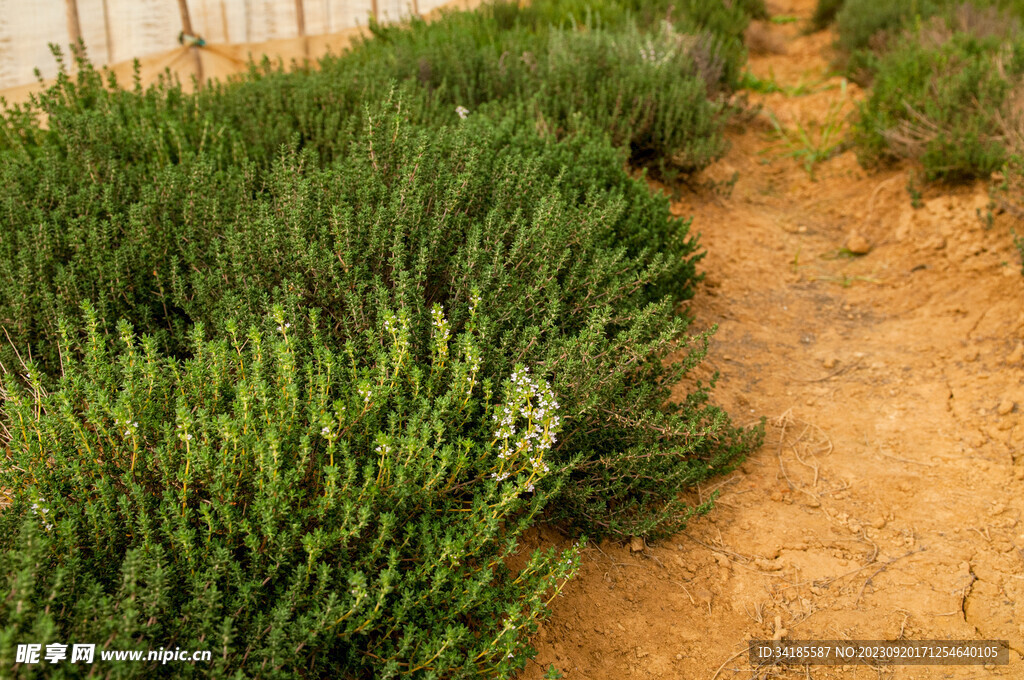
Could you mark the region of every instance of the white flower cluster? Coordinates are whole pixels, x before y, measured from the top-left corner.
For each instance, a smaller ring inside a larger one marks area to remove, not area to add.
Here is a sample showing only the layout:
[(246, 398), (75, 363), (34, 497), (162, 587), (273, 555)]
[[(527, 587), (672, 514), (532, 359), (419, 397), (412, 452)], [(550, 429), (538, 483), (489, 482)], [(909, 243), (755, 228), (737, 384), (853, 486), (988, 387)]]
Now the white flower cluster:
[(396, 316), (393, 312), (387, 311), (383, 323), (383, 330), (392, 337), (393, 345), (393, 350), (397, 355), (395, 370), (398, 370), (409, 350), (410, 340), (408, 329), (408, 319), (406, 315)]
[[(44, 527), (48, 530), (53, 530), (53, 524), (47, 521), (46, 515), (51, 511), (37, 503), (32, 503), (31, 508), (32, 512), (42, 518), (44, 522)], [(45, 502), (45, 498), (39, 497), (38, 501)]]
[(469, 115), (469, 110), (462, 105), (456, 107), (455, 111), (459, 115), (460, 119), (464, 119)]
[(359, 395), (363, 397), (364, 401), (364, 404), (369, 405), (372, 395), (372, 391), (368, 385), (362, 385), (357, 388)]
[(512, 373), (511, 380), (513, 386), (509, 401), (504, 407), (500, 419), (497, 413), (492, 418), (499, 423), (499, 428), (495, 433), (495, 438), (507, 441), (516, 434), (515, 422), (520, 417), (526, 418), (530, 425), (522, 436), (527, 451), (550, 449), (555, 440), (555, 433), (560, 423), (560, 418), (556, 413), (559, 406), (547, 381), (536, 382), (529, 374), (529, 369), (524, 367)]
[(671, 50), (659, 55), (653, 43), (648, 41), (647, 47), (640, 47), (640, 55), (642, 60), (656, 66), (660, 66), (666, 63), (671, 59), (673, 55)]
[[(640, 47), (640, 56), (642, 60), (655, 66), (660, 66), (668, 62), (674, 57), (680, 42), (678, 35), (672, 27), (670, 23), (666, 22), (663, 25), (660, 45), (656, 46), (654, 40), (649, 38), (646, 42), (646, 46)], [(663, 47), (665, 52), (659, 53), (658, 47)]]
[(278, 325), (277, 330), (282, 333), (287, 329), (290, 328), (290, 323), (285, 323), (281, 325)]
[[(556, 441), (556, 435), (560, 427), (561, 419), (557, 412), (559, 405), (548, 382), (534, 379), (525, 366), (515, 370), (510, 379), (511, 387), (501, 411), (491, 416), (497, 423), (494, 439), (502, 443), (498, 457), (502, 462), (500, 471), (491, 474), (492, 478), (502, 481), (510, 476), (514, 471), (532, 472), (531, 477), (548, 473), (550, 469), (543, 457)], [(515, 463), (523, 459), (523, 465), (517, 471)], [(526, 490), (533, 491), (533, 484), (528, 482)], [(505, 469), (505, 463), (510, 463), (509, 470)], [(518, 426), (523, 419), (525, 424)]]
[[(186, 432), (181, 432), (183, 433), (179, 433), (179, 438), (185, 441), (191, 441), (193, 438), (191, 434)], [(182, 430), (183, 426), (181, 424), (177, 424), (177, 429)]]
[(450, 337), (450, 330), (448, 322), (444, 315), (443, 308), (440, 304), (435, 304), (431, 311), (432, 321), (432, 325), (434, 329), (434, 337), (437, 344), (438, 351), (442, 358), (446, 359), (448, 355), (448, 344)]

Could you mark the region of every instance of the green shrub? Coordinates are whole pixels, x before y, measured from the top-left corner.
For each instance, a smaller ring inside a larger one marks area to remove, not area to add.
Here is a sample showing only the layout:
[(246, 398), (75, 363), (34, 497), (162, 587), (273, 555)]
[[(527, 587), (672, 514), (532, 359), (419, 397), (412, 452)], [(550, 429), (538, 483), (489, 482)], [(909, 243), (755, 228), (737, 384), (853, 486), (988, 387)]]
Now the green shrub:
[(849, 53), (871, 48), (873, 38), (876, 46), (880, 46), (880, 41), (897, 34), (908, 22), (917, 17), (929, 17), (939, 12), (941, 0), (914, 0), (910, 2), (887, 2), (879, 0), (845, 0), (836, 14), (838, 45), (841, 49)]
[[(317, 332), (317, 317), (288, 317), (280, 307), (271, 313), (278, 332), (239, 334), (231, 323), (223, 339), (205, 341), (201, 325), (191, 331), (192, 357), (184, 363), (161, 356), (151, 339), (137, 337), (122, 323), (119, 341), (108, 341), (91, 311), (81, 353), (63, 338), (64, 375), (51, 387), (30, 368), (30, 390), (7, 381), (8, 464), (0, 470), (0, 487), (14, 491), (15, 503), (3, 511), (0, 565), (9, 595), (0, 605), (0, 667), (14, 667), (14, 643), (93, 642), (101, 649), (183, 649), (212, 651), (211, 663), (103, 663), (104, 677), (506, 677), (525, 663), (527, 635), (558, 585), (574, 571), (575, 553), (536, 552), (516, 568), (508, 567), (520, 535), (560, 483), (544, 459), (561, 426), (558, 405), (546, 384), (521, 367), (500, 384), (480, 377), (487, 344), (474, 329), (452, 336), (439, 306), (432, 324), (418, 329), (404, 312), (385, 312), (373, 354), (357, 353), (352, 345), (334, 351)], [(63, 663), (57, 676), (45, 665), (20, 667), (19, 677), (83, 677), (90, 668)], [(482, 312), (469, 307), (469, 329)]]
[[(192, 97), (171, 82), (132, 91), (107, 88), (101, 75), (80, 56), (75, 77), (63, 76), (31, 106), (7, 111), (0, 121), (1, 199), (8, 217), (0, 244), (0, 279), (16, 282), (11, 293), (0, 298), (0, 321), (28, 340), (55, 333), (55, 319), (74, 310), (81, 299), (93, 299), (103, 319), (127, 317), (138, 327), (180, 338), (189, 324), (168, 299), (174, 286), (181, 286), (179, 248), (218, 219), (231, 219), (230, 210), (244, 191), (258, 195), (282, 148), (316, 152), (307, 162), (323, 167), (345, 158), (362, 115), (362, 102), (388, 99), (394, 80), (404, 83), (403, 109), (412, 121), (432, 125), (456, 123), (458, 105), (474, 111), (493, 101), (495, 110), (519, 108), (522, 101), (533, 102), (530, 114), (540, 127), (561, 137), (582, 134), (595, 127), (609, 130), (615, 143), (631, 149), (632, 160), (670, 172), (703, 168), (725, 150), (720, 131), (729, 113), (716, 94), (732, 59), (720, 55), (712, 38), (679, 33), (668, 26), (649, 36), (625, 23), (618, 32), (502, 29), (486, 14), (461, 13), (431, 25), (378, 29), (379, 39), (314, 69), (286, 75), (268, 64), (253, 68), (244, 82), (213, 86)], [(193, 189), (207, 182), (220, 191), (207, 193)], [(161, 347), (174, 350), (162, 337)]]
[[(502, 102), (507, 106), (532, 99), (551, 130), (559, 135), (576, 129), (579, 121), (612, 131), (613, 141), (633, 149), (632, 162), (663, 170), (673, 166), (682, 171), (701, 169), (721, 155), (725, 146), (720, 131), (727, 118), (725, 100), (737, 81), (744, 50), (737, 34), (712, 32), (687, 14), (675, 24), (663, 21), (642, 28), (627, 18), (618, 18), (614, 28), (604, 26), (596, 7), (583, 27), (565, 21), (545, 26), (541, 20), (556, 20), (546, 2), (504, 11), (515, 16), (489, 22), (477, 15), (453, 15), (446, 21), (431, 24), (413, 23), (411, 31), (400, 27), (374, 27), (374, 38), (355, 53), (323, 62), (324, 75), (332, 80), (353, 78), (361, 82), (393, 79), (420, 85), (432, 105), (452, 119), (457, 106), (473, 110), (488, 102)], [(746, 15), (733, 10), (737, 27), (746, 27)], [(391, 69), (381, 74), (381, 64), (391, 64)]]
[(574, 131), (580, 118), (608, 133), (614, 145), (629, 148), (632, 161), (651, 165), (664, 174), (676, 169), (686, 172), (702, 169), (724, 154), (727, 146), (720, 133), (728, 111), (708, 100), (708, 91), (718, 86), (724, 66), (710, 41), (677, 33), (666, 23), (660, 32), (648, 36), (633, 29), (613, 34), (603, 32), (557, 32), (552, 35), (546, 68), (541, 70), (539, 106), (546, 123), (560, 130)]
[[(311, 307), (323, 310), (327, 332), (338, 342), (355, 342), (360, 352), (373, 351), (366, 335), (381, 324), (381, 297), (394, 294), (416, 323), (425, 323), (435, 302), (462, 309), (470, 286), (478, 286), (493, 323), (494, 351), (484, 365), (484, 375), (496, 379), (526, 360), (556, 375), (555, 387), (583, 434), (609, 428), (600, 435), (567, 440), (565, 464), (578, 453), (597, 462), (639, 446), (653, 465), (675, 469), (654, 489), (622, 479), (614, 504), (583, 480), (574, 493), (581, 503), (615, 506), (615, 521), (591, 513), (590, 531), (624, 534), (677, 528), (687, 515), (673, 499), (692, 477), (718, 470), (751, 443), (726, 425), (723, 413), (703, 405), (704, 389), (697, 389), (673, 437), (658, 433), (669, 388), (684, 369), (661, 365), (688, 326), (673, 308), (690, 293), (697, 253), (685, 222), (670, 218), (667, 201), (625, 173), (622, 156), (599, 137), (582, 133), (560, 143), (538, 134), (525, 106), (496, 123), (487, 114), (473, 114), (452, 128), (420, 128), (406, 121), (396, 105), (384, 103), (378, 113), (365, 116), (343, 159), (321, 169), (310, 151), (285, 153), (261, 178), (252, 172), (223, 173), (203, 159), (162, 169), (157, 187), (124, 208), (127, 215), (101, 213), (86, 220), (77, 202), (63, 208), (59, 191), (38, 198), (51, 206), (17, 206), (10, 214), (28, 217), (5, 242), (21, 276), (4, 288), (4, 308), (11, 332), (53, 369), (58, 365), (56, 319), (70, 316), (81, 298), (96, 300), (101, 325), (109, 333), (119, 318), (127, 318), (176, 356), (187, 356), (188, 330), (195, 321), (215, 329), (226, 317), (257, 325), (269, 303), (284, 300), (295, 310)], [(661, 514), (638, 512), (647, 501), (668, 502)], [(77, 215), (42, 224), (32, 216), (61, 214)], [(572, 516), (577, 502), (566, 499), (559, 510)], [(451, 327), (459, 331), (466, 319), (455, 313)], [(668, 460), (652, 456), (645, 446), (664, 452)], [(28, 247), (40, 239), (48, 243), (47, 250)], [(703, 349), (695, 343), (693, 363)], [(612, 474), (600, 466), (592, 474)]]
[(844, 0), (818, 0), (811, 21), (811, 26), (812, 30), (817, 31), (823, 30), (835, 21), (836, 17), (844, 5)]
[(961, 32), (945, 35), (941, 41), (929, 41), (923, 35), (928, 29), (923, 27), (891, 49), (879, 63), (870, 97), (862, 108), (857, 134), (862, 160), (869, 163), (892, 158), (913, 158), (922, 161), (928, 179), (954, 180), (987, 177), (1007, 161), (1006, 141), (999, 124), (1012, 88), (1024, 71), (1024, 43), (1006, 44), (992, 38), (980, 38)]
[[(50, 341), (63, 377), (53, 386), (34, 368), (28, 389), (9, 381), (5, 405), (12, 462), (0, 484), (14, 491), (16, 505), (0, 519), (7, 522), (4, 571), (17, 598), (0, 616), (8, 656), (18, 640), (106, 639), (110, 648), (195, 647), (217, 640), (214, 678), (240, 672), (285, 677), (301, 663), (311, 677), (388, 676), (426, 665), (438, 677), (505, 676), (520, 663), (529, 626), (551, 586), (569, 574), (569, 564), (550, 554), (536, 556), (523, 577), (503, 570), (515, 536), (541, 512), (596, 535), (655, 534), (680, 528), (695, 511), (676, 498), (681, 489), (732, 466), (759, 434), (735, 430), (699, 384), (683, 403), (665, 407), (670, 389), (703, 355), (707, 339), (696, 338), (681, 363), (666, 363), (688, 325), (673, 309), (693, 278), (694, 245), (683, 222), (669, 219), (667, 201), (625, 174), (622, 155), (598, 138), (582, 134), (560, 143), (539, 135), (515, 112), (498, 123), (474, 113), (454, 128), (418, 128), (387, 102), (367, 115), (345, 161), (318, 168), (311, 151), (285, 153), (257, 186), (251, 175), (221, 182), (211, 163), (165, 173), (166, 206), (135, 206), (131, 229), (148, 233), (153, 249), (171, 248), (163, 293), (134, 308), (170, 309), (154, 324), (177, 357), (163, 357), (154, 335), (137, 341), (123, 322), (116, 330), (122, 350), (105, 349), (110, 323), (92, 311), (85, 336), (59, 328)], [(523, 374), (523, 363), (550, 383), (559, 404), (558, 437), (541, 461), (546, 478), (531, 478), (532, 465), (505, 487), (489, 480), (510, 470), (493, 422), (497, 406), (517, 403), (505, 378)], [(90, 271), (113, 266), (75, 234), (70, 262)], [(242, 338), (232, 328), (205, 342), (201, 333), (232, 317), (254, 329)], [(32, 525), (31, 502), (53, 512), (53, 531)], [(164, 209), (186, 203), (196, 219), (165, 218)], [(77, 605), (59, 612), (45, 609), (49, 597)], [(261, 304), (276, 298), (286, 302), (271, 316)], [(124, 673), (150, 673), (150, 667), (125, 665)], [(75, 360), (74, 338), (84, 347), (84, 359)]]
[[(325, 59), (318, 67), (287, 74), (267, 61), (252, 67), (243, 82), (213, 84), (195, 96), (185, 95), (176, 84), (166, 81), (145, 90), (124, 91), (105, 87), (104, 77), (78, 54), (75, 77), (63, 76), (30, 107), (18, 107), (2, 116), (0, 150), (37, 159), (43, 153), (70, 155), (72, 147), (88, 150), (89, 157), (66, 159), (80, 175), (96, 180), (132, 165), (122, 188), (131, 191), (161, 167), (186, 163), (199, 155), (214, 161), (221, 170), (250, 161), (260, 173), (272, 164), (283, 144), (314, 149), (321, 165), (343, 156), (353, 122), (361, 115), (363, 102), (384, 100), (397, 82), (414, 84), (405, 97), (408, 114), (421, 123), (441, 124), (454, 122), (458, 105), (474, 110), (491, 101), (502, 101), (506, 107), (537, 97), (541, 111), (565, 108), (544, 89), (544, 79), (553, 69), (570, 67), (579, 69), (586, 82), (595, 82), (611, 68), (616, 77), (640, 78), (636, 83), (624, 82), (622, 94), (649, 98), (650, 71), (636, 68), (648, 36), (625, 18), (614, 29), (594, 28), (585, 32), (604, 44), (622, 41), (621, 47), (598, 65), (582, 61), (550, 67), (548, 54), (578, 31), (551, 27), (502, 29), (489, 13), (455, 13), (431, 25), (418, 21), (406, 26), (374, 27), (375, 38), (340, 56)], [(679, 47), (661, 80), (673, 77), (679, 85), (645, 107), (695, 120), (714, 145), (721, 146), (721, 100), (726, 72), (737, 72), (742, 54), (733, 43), (727, 49), (719, 38), (695, 31), (674, 36)], [(706, 151), (680, 143), (665, 150), (665, 161), (681, 156), (685, 167), (707, 164)], [(585, 121), (602, 127), (609, 114), (598, 108), (578, 111)], [(667, 131), (686, 121), (671, 118), (654, 122)], [(44, 132), (35, 118), (45, 118), (52, 129)], [(655, 41), (662, 41), (666, 33), (657, 23)], [(699, 83), (706, 85), (705, 96), (694, 95)], [(618, 137), (631, 138), (620, 121)]]
[(847, 55), (847, 74), (861, 82), (869, 82), (881, 58), (908, 33), (916, 33), (921, 26), (934, 18), (947, 24), (951, 31), (967, 33), (979, 38), (998, 36), (1007, 38), (1024, 15), (1024, 6), (1009, 0), (913, 0), (909, 2), (888, 2), (884, 0), (845, 0), (839, 4), (828, 0), (820, 0), (816, 12), (824, 18), (834, 11), (838, 35), (837, 46)]

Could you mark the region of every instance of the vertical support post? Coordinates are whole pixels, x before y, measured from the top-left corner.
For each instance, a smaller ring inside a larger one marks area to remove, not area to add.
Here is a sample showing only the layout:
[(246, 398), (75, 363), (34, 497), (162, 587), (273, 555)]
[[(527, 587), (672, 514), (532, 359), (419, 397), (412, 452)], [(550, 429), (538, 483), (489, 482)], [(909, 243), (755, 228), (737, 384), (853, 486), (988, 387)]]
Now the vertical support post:
[(106, 49), (106, 60), (108, 64), (114, 64), (113, 43), (110, 22), (108, 0), (103, 0), (102, 4)]
[[(187, 3), (187, 0), (178, 0), (179, 10), (181, 16), (182, 28), (183, 32), (187, 35), (192, 36), (196, 35), (193, 29)], [(194, 54), (197, 82), (197, 88), (201, 88), (203, 81), (203, 70), (200, 49), (198, 46), (193, 46), (188, 49)]]
[(372, 14), (374, 18), (375, 22), (379, 22), (380, 19), (379, 14), (379, 9), (378, 5), (380, 0), (372, 0)]
[(68, 32), (71, 44), (76, 47), (82, 39), (82, 37), (77, 4), (77, 0), (65, 0), (67, 25)]
[(304, 6), (303, 0), (295, 0), (295, 7), (297, 27), (297, 33), (299, 37), (305, 37), (306, 33)]
[(304, 4), (303, 0), (295, 0), (295, 7), (298, 37), (302, 40), (303, 54), (308, 60), (309, 54), (309, 42), (306, 36), (306, 24), (305, 19)]
[(178, 0), (179, 9), (184, 33), (187, 35), (195, 35), (192, 26), (188, 7), (187, 0)]
[(220, 3), (220, 7), (223, 36), (223, 42), (226, 44), (230, 43), (230, 37), (228, 20), (227, 15), (225, 1), (221, 0)]

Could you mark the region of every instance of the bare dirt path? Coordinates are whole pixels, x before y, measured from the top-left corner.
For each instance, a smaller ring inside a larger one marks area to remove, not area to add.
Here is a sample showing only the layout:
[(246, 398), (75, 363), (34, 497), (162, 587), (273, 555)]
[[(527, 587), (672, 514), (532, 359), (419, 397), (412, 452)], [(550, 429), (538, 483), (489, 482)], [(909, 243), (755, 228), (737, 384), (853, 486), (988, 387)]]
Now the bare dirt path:
[[(916, 210), (906, 189), (910, 167), (867, 173), (849, 151), (816, 166), (813, 180), (798, 159), (786, 157), (764, 114), (732, 134), (733, 150), (703, 178), (721, 183), (739, 173), (730, 195), (720, 187), (686, 191), (676, 205), (679, 214), (692, 214), (709, 256), (702, 262), (709, 276), (691, 307), (700, 325), (719, 324), (706, 369), (724, 375), (714, 396), (738, 419), (768, 417), (766, 444), (735, 473), (698, 492), (701, 499), (718, 490), (718, 508), (679, 535), (638, 552), (609, 541), (587, 549), (580, 575), (553, 604), (553, 615), (534, 640), (539, 654), (522, 677), (540, 678), (551, 663), (568, 678), (989, 678), (1024, 678), (1024, 286), (1006, 218), (985, 221), (989, 197), (984, 186), (928, 189)], [(791, 639), (999, 638), (1011, 641), (1009, 667), (831, 667), (750, 669), (745, 641), (775, 635)], [(752, 73), (796, 90), (762, 96), (760, 103), (790, 129), (801, 122), (811, 130), (844, 104), (839, 78), (826, 79), (832, 35), (801, 36), (797, 24), (771, 26), (785, 52), (751, 58)], [(777, 12), (808, 17), (814, 2), (791, 0), (776, 5)], [(855, 230), (872, 246), (861, 258), (841, 251)], [(852, 100), (860, 96), (853, 86), (844, 95)]]

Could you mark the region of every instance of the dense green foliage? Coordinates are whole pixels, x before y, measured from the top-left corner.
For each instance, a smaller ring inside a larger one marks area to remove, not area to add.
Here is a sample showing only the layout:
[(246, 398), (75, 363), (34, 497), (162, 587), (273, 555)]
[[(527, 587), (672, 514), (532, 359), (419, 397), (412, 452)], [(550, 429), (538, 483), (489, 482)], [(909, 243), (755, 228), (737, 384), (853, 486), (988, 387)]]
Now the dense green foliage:
[[(487, 340), (475, 329), (450, 338), (439, 310), (428, 347), (416, 343), (421, 330), (402, 312), (386, 316), (383, 345), (372, 355), (358, 355), (352, 345), (334, 351), (316, 331), (317, 319), (288, 316), (279, 308), (272, 313), (280, 331), (239, 333), (232, 325), (223, 339), (207, 341), (199, 324), (192, 331), (192, 357), (184, 363), (161, 356), (151, 339), (139, 339), (122, 323), (119, 339), (107, 341), (92, 313), (81, 356), (65, 344), (65, 376), (49, 394), (34, 378), (28, 390), (9, 380), (5, 406), (9, 418), (11, 459), (0, 471), (0, 485), (15, 492), (16, 504), (0, 513), (5, 549), (0, 557), (8, 595), (1, 605), (0, 667), (12, 668), (14, 642), (99, 642), (103, 648), (212, 650), (212, 663), (102, 663), (104, 677), (439, 677), (501, 676), (520, 665), (527, 633), (557, 584), (573, 572), (574, 555), (537, 552), (513, 574), (506, 565), (519, 535), (555, 488), (543, 456), (561, 427), (551, 389), (522, 370), (500, 385), (479, 378)], [(23, 666), (21, 677), (76, 677), (90, 666)], [(471, 307), (468, 318), (483, 322), (482, 313)], [(499, 416), (509, 424), (496, 434)]]
[[(398, 61), (393, 75), (416, 74), (416, 83), (427, 91), (430, 101), (443, 107), (450, 117), (459, 105), (473, 112), (488, 101), (511, 106), (531, 100), (543, 126), (559, 136), (577, 131), (580, 125), (591, 125), (609, 132), (615, 145), (629, 147), (634, 162), (645, 163), (664, 173), (673, 169), (690, 170), (702, 169), (726, 150), (720, 131), (728, 110), (720, 96), (727, 63), (719, 56), (713, 37), (680, 33), (666, 22), (653, 32), (643, 32), (631, 24), (618, 31), (557, 29), (544, 34), (542, 49), (536, 34), (517, 29), (499, 33), (493, 44), (479, 46), (480, 37), (470, 28), (451, 22), (426, 28), (432, 34), (448, 29), (443, 35), (433, 35), (426, 51), (408, 30), (379, 29), (380, 36), (360, 52), (368, 72), (378, 71), (380, 61)], [(350, 62), (325, 64), (325, 73), (350, 67)]]
[(823, 30), (828, 26), (833, 23), (838, 13), (843, 8), (844, 0), (818, 0), (812, 17), (810, 26), (812, 30), (817, 31)]
[(941, 0), (913, 0), (909, 2), (882, 2), (878, 0), (845, 0), (835, 14), (838, 37), (838, 46), (843, 50), (852, 53), (862, 50), (879, 49), (884, 46), (884, 41), (896, 35), (909, 23), (916, 19), (930, 17), (939, 12)]
[[(215, 650), (213, 667), (195, 667), (196, 677), (506, 677), (526, 660), (528, 633), (557, 584), (572, 574), (573, 554), (516, 555), (516, 539), (541, 516), (588, 535), (655, 535), (676, 530), (697, 510), (679, 501), (680, 491), (735, 464), (760, 433), (735, 429), (699, 382), (681, 402), (669, 404), (670, 390), (703, 358), (708, 335), (691, 336), (678, 304), (691, 295), (699, 251), (686, 221), (670, 217), (668, 202), (626, 171), (630, 160), (667, 172), (700, 169), (724, 151), (720, 133), (743, 52), (738, 38), (758, 3), (689, 3), (675, 8), (608, 2), (589, 7), (538, 1), (525, 8), (505, 4), (398, 28), (374, 27), (376, 39), (314, 67), (287, 74), (264, 63), (241, 81), (186, 94), (174, 83), (120, 90), (84, 62), (31, 105), (8, 110), (0, 121), (0, 322), (13, 340), (0, 353), (7, 374), (4, 398), (5, 455), (0, 484), (14, 499), (2, 515), (1, 568), (13, 596), (0, 606), (0, 666), (9, 667), (15, 643), (80, 639), (115, 649), (179, 646)], [(127, 664), (109, 672), (133, 677), (194, 671)]]
[(1010, 93), (1024, 72), (1024, 41), (1008, 44), (993, 38), (981, 38), (957, 31), (941, 42), (928, 45), (917, 33), (889, 51), (879, 63), (870, 97), (862, 108), (857, 138), (864, 159), (870, 161), (888, 158), (914, 158), (922, 161), (928, 179), (955, 179), (986, 178), (1005, 164), (1009, 151), (1000, 121), (1006, 116)]
[[(812, 27), (819, 30), (835, 21), (838, 34), (838, 47), (851, 55), (863, 51), (884, 51), (888, 43), (917, 22), (938, 16), (948, 19), (959, 17), (971, 26), (971, 31), (1004, 31), (1007, 27), (1006, 18), (1022, 16), (1024, 9), (1012, 0), (913, 0), (906, 2), (888, 2), (884, 0), (818, 0), (812, 20)], [(992, 12), (1002, 15), (1002, 20), (992, 23)]]
[(923, 25), (931, 31), (944, 22), (949, 30), (965, 32), (980, 38), (995, 37), (1007, 38), (1015, 32), (1024, 16), (1024, 6), (1011, 0), (913, 0), (909, 2), (890, 2), (883, 0), (818, 0), (811, 24), (813, 30), (820, 30), (834, 22), (837, 30), (837, 43), (847, 75), (862, 84), (869, 84), (888, 51), (903, 44), (908, 35), (917, 33)]
[[(904, 158), (920, 161), (928, 180), (958, 180), (987, 179), (1002, 173), (1004, 180), (993, 188), (999, 205), (1019, 218), (1024, 216), (1024, 182), (1020, 179), (1024, 162), (1024, 117), (1021, 106), (1024, 90), (1024, 4), (1007, 0), (917, 0), (911, 3), (895, 3), (878, 0), (818, 0), (814, 21), (815, 28), (822, 28), (835, 18), (840, 51), (845, 55), (847, 74), (872, 88), (861, 110), (855, 133), (861, 162), (869, 165)], [(1024, 262), (1024, 238), (1015, 239)]]
[[(1024, 69), (1024, 34), (1020, 30), (1021, 7), (996, 0), (955, 1), (951, 0), (922, 0), (911, 3), (893, 3), (874, 0), (845, 0), (836, 14), (839, 47), (846, 56), (848, 75), (872, 86), (869, 98), (862, 107), (856, 134), (861, 160), (867, 164), (906, 157), (921, 161), (928, 179), (954, 180), (986, 177), (1003, 166), (1011, 155), (1005, 125), (1012, 113), (1014, 88), (1018, 86)], [(835, 2), (819, 2), (818, 11), (824, 21), (837, 7)]]

